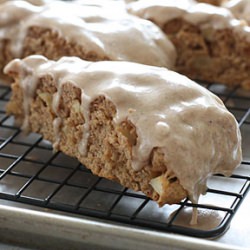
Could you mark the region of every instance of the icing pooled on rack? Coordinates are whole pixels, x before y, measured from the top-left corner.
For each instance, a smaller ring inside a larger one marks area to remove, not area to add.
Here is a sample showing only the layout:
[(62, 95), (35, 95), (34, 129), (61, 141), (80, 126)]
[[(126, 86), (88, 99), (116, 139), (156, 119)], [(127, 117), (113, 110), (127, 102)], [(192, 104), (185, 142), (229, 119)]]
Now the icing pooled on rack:
[[(34, 95), (38, 78), (44, 75), (49, 75), (53, 78), (58, 90), (54, 96), (53, 105), (54, 113), (57, 114), (59, 96), (61, 92), (60, 90), (64, 83), (68, 82), (82, 89), (82, 109), (85, 120), (84, 135), (82, 142), (83, 153), (87, 154), (89, 111), (89, 104), (99, 96), (104, 96), (114, 104), (117, 112), (114, 118), (114, 123), (119, 125), (123, 121), (128, 120), (132, 122), (136, 128), (137, 138), (136, 144), (132, 149), (132, 167), (137, 171), (149, 164), (150, 154), (154, 148), (161, 148), (164, 154), (168, 170), (173, 172), (183, 187), (187, 190), (192, 201), (196, 202), (199, 196), (204, 190), (208, 176), (217, 173), (231, 175), (232, 171), (241, 161), (241, 137), (237, 122), (234, 117), (225, 107), (219, 98), (207, 90), (186, 77), (167, 69), (128, 62), (115, 62), (111, 61), (93, 62), (84, 61), (74, 57), (64, 57), (57, 62), (48, 60), (44, 57), (38, 56), (31, 56), (22, 60), (16, 59), (9, 63), (5, 68), (5, 73), (17, 72), (21, 78), (20, 83), (25, 95), (23, 100), (31, 100)], [(26, 116), (30, 115), (25, 108)], [(26, 75), (23, 80), (22, 75)]]
[(36, 6), (24, 1), (9, 1), (0, 5), (0, 40), (5, 39), (10, 40), (10, 47), (11, 51), (15, 57), (21, 57), (24, 40), (30, 27), (41, 27), (48, 28), (57, 33), (67, 41), (82, 45), (86, 52), (94, 52), (101, 58), (106, 58), (110, 60), (117, 60), (132, 61), (150, 65), (161, 66), (172, 68), (175, 63), (176, 53), (173, 45), (157, 26), (148, 21), (138, 18), (127, 13), (124, 7), (118, 5), (114, 12), (113, 4), (103, 6), (95, 4), (76, 4), (59, 1), (51, 1), (41, 6)]

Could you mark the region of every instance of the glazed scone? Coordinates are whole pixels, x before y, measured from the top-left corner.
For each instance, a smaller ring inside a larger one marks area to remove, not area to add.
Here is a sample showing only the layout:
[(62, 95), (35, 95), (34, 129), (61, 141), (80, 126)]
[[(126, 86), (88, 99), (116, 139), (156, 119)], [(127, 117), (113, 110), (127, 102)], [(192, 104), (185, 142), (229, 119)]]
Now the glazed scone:
[(248, 24), (249, 26), (250, 22), (250, 1), (248, 0), (229, 0), (221, 5), (224, 7), (230, 10), (236, 18), (243, 20), (245, 20)]
[(128, 4), (128, 11), (140, 17), (151, 20), (159, 26), (168, 36), (175, 45), (177, 52), (176, 70), (188, 76), (193, 79), (226, 84), (230, 86), (240, 86), (246, 89), (250, 89), (250, 27), (243, 22), (234, 18), (230, 11), (224, 8), (213, 6), (209, 4), (199, 3), (198, 4), (191, 0), (174, 1), (170, 0), (138, 0), (140, 1)]
[(176, 203), (188, 196), (193, 202), (197, 202), (199, 195), (205, 191), (207, 178), (214, 173), (218, 173), (229, 176), (232, 172), (241, 162), (241, 137), (237, 122), (232, 114), (228, 112), (220, 99), (206, 89), (185, 77), (177, 73), (162, 67), (155, 67), (130, 62), (112, 61), (88, 62), (75, 57), (64, 57), (57, 61), (51, 61), (41, 56), (31, 56), (21, 60), (16, 58), (6, 66), (5, 73), (13, 77), (15, 81), (12, 85), (12, 97), (7, 106), (7, 113), (13, 114), (24, 130), (39, 133), (52, 142), (54, 148), (76, 158), (95, 174), (118, 182), (126, 187), (143, 192), (161, 205)]
[(58, 59), (63, 56), (77, 56), (86, 60), (98, 61), (101, 60), (121, 60), (137, 62), (152, 65), (172, 68), (175, 63), (176, 52), (174, 46), (157, 26), (147, 21), (128, 14), (125, 8), (116, 8), (115, 12), (112, 6), (84, 5), (69, 2), (55, 1), (51, 1), (41, 6), (36, 6), (24, 1), (8, 1), (5, 3), (0, 4), (0, 13), (0, 72), (3, 68), (12, 58), (22, 58), (28, 55), (35, 54), (40, 54), (52, 59)]

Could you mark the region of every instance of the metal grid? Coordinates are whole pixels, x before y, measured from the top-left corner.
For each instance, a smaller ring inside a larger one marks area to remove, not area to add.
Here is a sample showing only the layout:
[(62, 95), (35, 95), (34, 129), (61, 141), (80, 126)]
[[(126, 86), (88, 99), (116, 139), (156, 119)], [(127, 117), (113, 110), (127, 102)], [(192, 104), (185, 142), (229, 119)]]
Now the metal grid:
[[(67, 212), (69, 214), (76, 214), (105, 219), (109, 222), (118, 222), (128, 225), (138, 226), (147, 229), (154, 229), (167, 232), (172, 232), (199, 237), (215, 237), (225, 232), (230, 222), (250, 188), (250, 93), (236, 89), (229, 89), (224, 86), (216, 84), (203, 85), (221, 97), (228, 108), (235, 116), (239, 123), (243, 139), (243, 162), (230, 178), (217, 175), (208, 180), (209, 189), (206, 195), (201, 197), (199, 205), (194, 205), (187, 199), (179, 204), (159, 208), (157, 204), (140, 193), (125, 188), (114, 182), (92, 175), (90, 171), (73, 159), (59, 152), (54, 153), (49, 142), (43, 140), (41, 136), (33, 133), (26, 135), (14, 124), (14, 118), (5, 114), (5, 106), (9, 99), (10, 89), (6, 86), (0, 84), (0, 199), (9, 200)], [(208, 216), (201, 216), (200, 221), (212, 214), (216, 218), (213, 225), (205, 223), (203, 228), (198, 228), (189, 225), (191, 213), (193, 206), (197, 206), (200, 214)]]

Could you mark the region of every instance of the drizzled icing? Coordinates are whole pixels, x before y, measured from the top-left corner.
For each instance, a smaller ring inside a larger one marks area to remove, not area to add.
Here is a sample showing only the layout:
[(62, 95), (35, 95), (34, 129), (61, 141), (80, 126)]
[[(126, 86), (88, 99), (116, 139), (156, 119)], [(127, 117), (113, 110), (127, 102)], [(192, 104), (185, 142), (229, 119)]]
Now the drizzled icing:
[(232, 12), (236, 18), (240, 19), (245, 20), (250, 24), (250, 1), (248, 0), (229, 0), (229, 1), (224, 2), (222, 6), (229, 9)]
[(46, 4), (40, 6), (36, 6), (24, 1), (9, 1), (0, 5), (0, 39), (9, 39), (11, 42), (11, 51), (15, 57), (22, 57), (22, 52), (23, 42), (27, 34), (29, 27), (36, 26), (49, 28), (57, 32), (68, 41), (82, 45), (87, 52), (94, 52), (101, 58), (108, 58), (111, 60), (117, 60), (132, 61), (150, 65), (161, 66), (172, 68), (175, 63), (176, 54), (174, 46), (157, 26), (148, 21), (138, 18), (127, 13), (124, 6), (117, 4), (115, 9), (108, 5), (88, 4), (76, 4), (59, 1), (51, 1)]
[[(88, 62), (72, 57), (64, 57), (57, 62), (48, 60), (40, 56), (31, 56), (22, 60), (16, 59), (9, 63), (5, 68), (5, 73), (15, 72), (19, 74), (21, 86), (24, 90), (24, 99), (29, 100), (34, 96), (37, 80), (41, 76), (49, 74), (54, 80), (57, 85), (58, 93), (64, 83), (69, 82), (82, 89), (82, 108), (86, 122), (84, 130), (85, 135), (88, 135), (88, 126), (89, 106), (92, 101), (99, 96), (104, 96), (114, 104), (117, 111), (113, 121), (118, 124), (125, 120), (130, 120), (135, 126), (138, 137), (136, 145), (132, 148), (132, 167), (137, 171), (149, 164), (149, 156), (154, 148), (161, 148), (164, 153), (168, 170), (173, 172), (183, 187), (187, 190), (192, 201), (197, 202), (199, 195), (203, 192), (208, 176), (215, 173), (230, 175), (235, 167), (241, 162), (241, 135), (236, 121), (232, 114), (228, 112), (220, 99), (204, 88), (183, 76), (167, 69), (128, 62), (114, 62), (110, 61), (94, 62)], [(85, 136), (78, 147), (86, 148), (88, 141), (88, 136)], [(52, 101), (55, 114), (57, 113), (57, 100)], [(26, 88), (32, 90), (27, 93)], [(25, 108), (27, 118), (29, 114)]]
[(236, 19), (228, 9), (214, 6), (209, 4), (202, 3), (198, 3), (192, 0), (183, 0), (179, 1), (165, 0), (138, 0), (140, 1), (133, 2), (127, 5), (128, 12), (143, 18), (152, 20), (156, 23), (161, 27), (166, 23), (171, 20), (177, 18), (181, 18), (186, 21), (198, 26), (202, 29), (205, 29), (211, 27), (217, 29), (232, 28), (234, 32), (236, 32), (250, 41), (250, 27), (241, 21)]

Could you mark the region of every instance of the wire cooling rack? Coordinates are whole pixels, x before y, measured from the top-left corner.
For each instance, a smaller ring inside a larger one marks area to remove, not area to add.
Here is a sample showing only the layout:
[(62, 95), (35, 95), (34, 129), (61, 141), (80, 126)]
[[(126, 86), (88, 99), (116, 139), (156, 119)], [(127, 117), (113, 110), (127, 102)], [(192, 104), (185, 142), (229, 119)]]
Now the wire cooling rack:
[[(206, 195), (201, 197), (198, 205), (194, 205), (187, 199), (178, 204), (159, 208), (157, 204), (140, 193), (125, 188), (114, 182), (95, 176), (86, 168), (77, 161), (59, 152), (54, 153), (50, 143), (42, 139), (40, 135), (32, 133), (26, 136), (15, 124), (13, 117), (5, 114), (5, 106), (9, 99), (11, 92), (9, 87), (0, 84), (0, 199), (9, 200), (38, 206), (66, 212), (72, 214), (101, 218), (109, 222), (118, 222), (129, 225), (168, 232), (172, 232), (199, 237), (215, 237), (225, 232), (229, 226), (230, 222), (250, 188), (250, 93), (236, 89), (229, 89), (224, 86), (216, 84), (203, 85), (220, 97), (235, 116), (239, 123), (243, 139), (243, 162), (230, 178), (217, 175), (209, 179), (208, 184), (209, 189)], [(189, 223), (193, 206), (198, 207), (200, 223), (202, 227), (191, 226)], [(207, 223), (207, 218), (214, 223)]]

